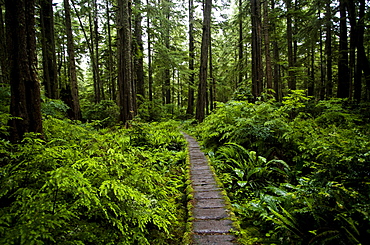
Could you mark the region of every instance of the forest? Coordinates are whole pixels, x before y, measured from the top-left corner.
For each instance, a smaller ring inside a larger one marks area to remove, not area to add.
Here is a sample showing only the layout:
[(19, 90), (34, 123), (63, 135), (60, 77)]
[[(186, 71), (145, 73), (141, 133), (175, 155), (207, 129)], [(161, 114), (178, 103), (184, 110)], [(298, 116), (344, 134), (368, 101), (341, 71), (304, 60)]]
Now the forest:
[(0, 244), (191, 244), (191, 194), (187, 143), (181, 132), (185, 132), (197, 138), (230, 201), (237, 228), (234, 232), (238, 244), (325, 245), (369, 244), (370, 238), (370, 16), (370, 2), (365, 0), (125, 0), (0, 0)]

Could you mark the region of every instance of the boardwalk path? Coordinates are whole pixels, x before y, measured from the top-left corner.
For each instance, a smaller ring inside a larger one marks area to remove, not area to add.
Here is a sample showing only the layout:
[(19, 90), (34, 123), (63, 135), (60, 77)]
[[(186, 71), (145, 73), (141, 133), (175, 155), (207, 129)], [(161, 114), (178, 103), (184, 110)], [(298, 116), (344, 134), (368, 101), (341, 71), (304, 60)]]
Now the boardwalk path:
[(224, 245), (234, 244), (235, 237), (228, 232), (233, 228), (229, 215), (229, 212), (225, 206), (225, 202), (222, 196), (221, 189), (218, 187), (211, 169), (203, 152), (200, 151), (199, 145), (193, 137), (183, 134), (188, 142), (191, 168), (190, 171), (190, 175), (194, 192), (194, 207), (192, 211), (193, 219), (193, 234), (192, 236), (193, 244), (209, 245), (213, 244)]

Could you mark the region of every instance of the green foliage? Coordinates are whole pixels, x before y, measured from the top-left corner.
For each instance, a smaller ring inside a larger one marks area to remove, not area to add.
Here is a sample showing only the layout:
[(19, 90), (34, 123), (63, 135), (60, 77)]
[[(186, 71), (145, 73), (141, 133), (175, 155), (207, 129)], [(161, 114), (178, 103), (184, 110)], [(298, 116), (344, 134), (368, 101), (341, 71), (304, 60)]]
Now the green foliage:
[(81, 103), (82, 108), (83, 118), (89, 121), (95, 121), (102, 127), (114, 126), (118, 122), (120, 111), (119, 113), (119, 108), (115, 102), (111, 100), (103, 100), (96, 104), (90, 102), (86, 100), (82, 100)]
[(334, 100), (315, 103), (305, 96), (302, 91), (294, 91), (291, 95), (285, 98), (281, 105), (265, 102), (253, 104), (241, 101), (223, 104), (198, 127), (195, 132), (202, 139), (204, 147), (207, 148), (213, 164), (228, 193), (235, 209), (236, 215), (240, 217), (241, 235), (245, 236), (240, 239), (248, 245), (251, 241), (264, 243), (285, 244), (366, 244), (370, 236), (369, 226), (370, 192), (370, 152), (369, 127), (367, 119), (358, 114), (354, 114), (347, 106), (345, 100)]
[[(104, 129), (98, 131), (88, 124), (80, 125), (50, 117), (44, 121), (45, 141), (29, 133), (15, 151), (7, 153), (11, 159), (10, 163), (1, 167), (0, 178), (0, 244), (90, 244), (178, 244), (182, 236), (183, 226), (183, 192), (185, 188), (184, 169), (186, 154), (183, 150), (186, 145), (174, 122), (151, 124), (133, 124), (129, 130), (117, 128), (112, 130)], [(143, 136), (134, 135), (139, 133)]]
[(60, 118), (64, 118), (66, 115), (66, 113), (69, 108), (63, 101), (59, 100), (52, 99), (45, 97), (43, 98), (43, 102), (41, 105), (41, 110), (43, 115), (55, 117)]

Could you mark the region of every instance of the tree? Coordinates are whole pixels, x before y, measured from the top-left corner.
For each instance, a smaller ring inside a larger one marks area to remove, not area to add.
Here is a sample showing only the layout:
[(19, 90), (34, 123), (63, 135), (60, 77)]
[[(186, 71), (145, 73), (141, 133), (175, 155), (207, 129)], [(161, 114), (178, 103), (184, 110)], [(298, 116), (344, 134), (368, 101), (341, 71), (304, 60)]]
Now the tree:
[(118, 41), (118, 80), (120, 108), (120, 121), (125, 124), (127, 121), (132, 119), (134, 114), (134, 102), (133, 98), (134, 94), (132, 84), (133, 86), (132, 71), (132, 60), (131, 47), (132, 43), (131, 24), (131, 0), (118, 0), (117, 27)]
[(350, 94), (350, 81), (348, 61), (348, 43), (347, 30), (347, 26), (346, 17), (347, 19), (346, 10), (346, 0), (340, 0), (339, 10), (340, 12), (340, 32), (339, 49), (339, 53), (338, 76), (338, 83), (337, 98), (349, 98)]
[(243, 44), (243, 7), (242, 0), (238, 0), (238, 19), (239, 31), (238, 50), (238, 56), (239, 65), (238, 67), (239, 71), (239, 75), (237, 84), (236, 88), (238, 89), (239, 85), (242, 84), (243, 78)]
[(75, 120), (81, 120), (82, 119), (79, 100), (79, 95), (78, 86), (76, 66), (75, 57), (74, 45), (72, 27), (71, 18), (71, 14), (69, 0), (64, 0), (65, 22), (67, 38), (67, 49), (69, 65), (69, 73), (70, 83), (67, 87), (65, 102), (70, 108), (68, 111), (68, 115), (70, 119)]
[(110, 9), (109, 0), (106, 0), (106, 10), (107, 26), (106, 31), (107, 29), (107, 35), (108, 59), (107, 65), (108, 71), (108, 80), (110, 92), (110, 96), (111, 100), (116, 100), (116, 80), (114, 79), (113, 68), (114, 67), (113, 60), (112, 38), (111, 31), (111, 23)]
[(37, 65), (35, 29), (35, 0), (5, 0), (6, 14), (6, 23), (7, 41), (8, 57), (10, 73), (11, 95), (10, 113), (15, 118), (9, 121), (10, 127), (10, 134), (12, 142), (19, 142), (24, 136), (25, 132), (33, 132), (43, 134), (41, 110), (40, 85), (37, 77), (37, 73), (36, 69)]
[(331, 0), (326, 0), (326, 12), (325, 16), (326, 24), (326, 38), (325, 42), (326, 62), (326, 73), (327, 77), (326, 86), (326, 98), (331, 98), (333, 95), (333, 84), (332, 57), (332, 12), (330, 4), (331, 4)]
[(50, 98), (55, 99), (59, 98), (58, 87), (57, 69), (56, 60), (55, 50), (54, 29), (54, 22), (53, 11), (52, 0), (40, 0), (40, 8), (41, 40), (42, 46), (43, 68), (43, 83), (45, 90), (45, 95)]
[(135, 73), (134, 77), (135, 83), (137, 87), (137, 93), (140, 97), (138, 102), (142, 102), (145, 97), (145, 93), (144, 72), (144, 64), (143, 60), (144, 56), (144, 52), (142, 36), (142, 29), (141, 0), (135, 0), (134, 31), (134, 38), (135, 36), (134, 43), (134, 63)]
[(6, 37), (4, 24), (3, 11), (3, 4), (4, 3), (0, 2), (0, 84), (7, 83), (8, 83), (8, 74), (9, 72), (8, 67), (6, 47)]
[(252, 32), (252, 92), (255, 98), (260, 96), (262, 92), (263, 84), (263, 76), (262, 53), (262, 45), (261, 40), (262, 42), (261, 17), (261, 4), (260, 0), (251, 0), (251, 10)]
[(293, 68), (294, 69), (295, 64), (294, 59), (293, 41), (292, 12), (292, 5), (291, 0), (285, 0), (287, 11), (287, 31), (286, 35), (287, 35), (288, 56), (289, 76), (288, 81), (288, 85), (289, 89), (294, 90), (296, 89), (296, 80)]
[(205, 115), (206, 104), (207, 94), (207, 82), (208, 56), (210, 40), (210, 30), (211, 18), (212, 4), (212, 0), (205, 0), (205, 3), (203, 11), (203, 28), (201, 48), (200, 68), (199, 79), (198, 93), (197, 100), (196, 115), (196, 119), (200, 122), (204, 121)]
[(263, 33), (264, 37), (265, 55), (266, 73), (265, 71), (266, 77), (266, 87), (268, 90), (272, 90), (273, 88), (273, 84), (272, 65), (271, 61), (270, 40), (270, 27), (269, 10), (269, 6), (268, 1), (264, 1), (263, 4)]
[(150, 21), (149, 14), (149, 7), (150, 5), (149, 0), (147, 0), (147, 9), (148, 7), (147, 14), (147, 38), (148, 60), (148, 85), (149, 101), (153, 102), (153, 78), (152, 59), (152, 46), (151, 48), (152, 37)]
[(193, 0), (189, 0), (189, 68), (190, 72), (189, 79), (188, 98), (188, 102), (186, 114), (191, 115), (193, 115), (194, 111), (194, 81), (195, 83), (194, 64), (195, 55), (194, 46), (194, 4)]

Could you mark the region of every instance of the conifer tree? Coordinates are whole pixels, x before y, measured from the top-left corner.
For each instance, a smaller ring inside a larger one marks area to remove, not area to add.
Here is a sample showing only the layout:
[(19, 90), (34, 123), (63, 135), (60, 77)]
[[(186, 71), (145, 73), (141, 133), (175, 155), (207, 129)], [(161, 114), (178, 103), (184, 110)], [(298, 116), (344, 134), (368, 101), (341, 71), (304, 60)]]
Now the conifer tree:
[(203, 12), (203, 28), (201, 48), (200, 68), (199, 79), (200, 77), (198, 88), (197, 104), (196, 111), (196, 119), (200, 122), (204, 121), (205, 115), (207, 95), (207, 81), (208, 75), (207, 77), (209, 47), (210, 41), (210, 30), (211, 18), (212, 4), (212, 0), (205, 0)]
[(41, 110), (40, 85), (37, 77), (37, 73), (36, 69), (37, 65), (35, 29), (35, 0), (5, 0), (6, 14), (6, 23), (8, 58), (10, 70), (11, 99), (10, 110), (11, 115), (16, 118), (9, 121), (10, 127), (10, 139), (14, 142), (19, 142), (27, 131), (43, 134)]

